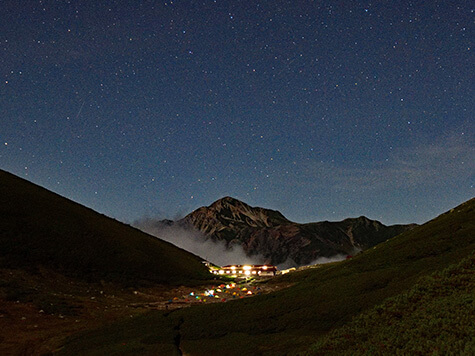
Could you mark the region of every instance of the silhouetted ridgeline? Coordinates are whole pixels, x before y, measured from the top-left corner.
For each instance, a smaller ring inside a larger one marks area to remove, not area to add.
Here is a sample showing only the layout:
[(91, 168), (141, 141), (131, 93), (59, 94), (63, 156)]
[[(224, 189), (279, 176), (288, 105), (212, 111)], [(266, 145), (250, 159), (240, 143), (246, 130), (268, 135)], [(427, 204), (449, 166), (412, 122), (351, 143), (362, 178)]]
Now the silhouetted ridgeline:
[(166, 283), (189, 283), (195, 280), (202, 280), (209, 277), (209, 273), (198, 257), (129, 226), (107, 217), (38, 186), (4, 171), (0, 171), (0, 267), (26, 268), (33, 269), (39, 266), (51, 268), (63, 273), (89, 280), (108, 280), (134, 284), (143, 281)]

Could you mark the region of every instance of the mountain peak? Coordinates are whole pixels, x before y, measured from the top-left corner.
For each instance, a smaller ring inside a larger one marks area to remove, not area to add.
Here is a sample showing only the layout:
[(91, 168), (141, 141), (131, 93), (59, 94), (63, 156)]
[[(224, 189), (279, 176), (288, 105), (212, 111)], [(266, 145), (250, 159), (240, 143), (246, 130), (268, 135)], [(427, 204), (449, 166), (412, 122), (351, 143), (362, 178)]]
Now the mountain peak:
[(217, 200), (218, 201), (225, 201), (234, 203), (238, 202), (241, 203), (243, 202), (239, 200), (230, 196), (226, 196), (222, 198)]
[(237, 206), (241, 205), (248, 206), (247, 204), (237, 199), (230, 196), (226, 196), (222, 198), (217, 200), (208, 207), (212, 208), (210, 207), (216, 207), (226, 205), (230, 205)]
[(257, 207), (253, 207), (239, 200), (229, 196), (225, 196), (206, 207), (202, 207), (194, 211), (181, 220), (182, 223), (191, 224), (198, 228), (202, 233), (209, 234), (215, 231), (230, 230), (230, 231), (239, 230), (246, 228), (256, 228), (269, 227), (292, 223), (279, 212), (274, 210)]

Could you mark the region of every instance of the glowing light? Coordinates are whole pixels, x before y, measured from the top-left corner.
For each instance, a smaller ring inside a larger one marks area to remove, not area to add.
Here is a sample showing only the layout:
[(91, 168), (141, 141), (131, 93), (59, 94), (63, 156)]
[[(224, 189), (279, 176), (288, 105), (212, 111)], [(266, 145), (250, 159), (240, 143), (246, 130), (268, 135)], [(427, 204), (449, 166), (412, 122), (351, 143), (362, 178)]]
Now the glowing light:
[(245, 271), (245, 275), (250, 275), (251, 273), (251, 271), (247, 270)]
[(242, 269), (247, 270), (251, 270), (252, 267), (250, 266), (246, 266), (248, 265), (242, 267), (244, 268)]
[(263, 270), (267, 270), (267, 266), (265, 264), (262, 268)]

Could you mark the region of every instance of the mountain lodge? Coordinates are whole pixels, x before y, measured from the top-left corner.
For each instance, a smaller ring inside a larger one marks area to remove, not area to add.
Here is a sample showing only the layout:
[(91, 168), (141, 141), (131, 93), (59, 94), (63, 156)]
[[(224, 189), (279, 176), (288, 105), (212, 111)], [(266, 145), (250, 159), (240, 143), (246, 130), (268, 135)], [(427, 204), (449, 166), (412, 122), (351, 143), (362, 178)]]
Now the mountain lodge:
[(276, 267), (272, 265), (227, 265), (212, 271), (215, 274), (224, 275), (228, 275), (234, 277), (248, 277), (255, 276), (253, 277), (275, 276), (277, 271)]

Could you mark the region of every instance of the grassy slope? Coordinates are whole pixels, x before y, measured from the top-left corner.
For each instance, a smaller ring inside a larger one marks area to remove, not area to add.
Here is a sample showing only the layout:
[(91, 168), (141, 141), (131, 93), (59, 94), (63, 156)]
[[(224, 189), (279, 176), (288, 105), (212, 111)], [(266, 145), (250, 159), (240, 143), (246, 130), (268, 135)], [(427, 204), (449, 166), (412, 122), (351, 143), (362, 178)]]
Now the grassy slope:
[(380, 353), (395, 355), (442, 354), (473, 354), (475, 350), (475, 253), (460, 262), (444, 270), (425, 277), (408, 291), (395, 297), (386, 299), (383, 303), (357, 316), (350, 322), (326, 335), (309, 349), (306, 355), (341, 355), (345, 354), (360, 355), (374, 355)]
[[(144, 316), (144, 320), (156, 320), (156, 328), (142, 327), (137, 323), (135, 333), (141, 337), (123, 333), (118, 336), (105, 329), (71, 339), (64, 350), (64, 354), (76, 354), (81, 350), (90, 355), (94, 349), (89, 338), (99, 339), (102, 350), (116, 350), (120, 342), (130, 345), (144, 353), (160, 347), (171, 347), (178, 342), (186, 353), (194, 355), (224, 354), (229, 355), (280, 355), (305, 350), (318, 338), (347, 323), (355, 316), (382, 303), (388, 298), (394, 297), (409, 290), (423, 277), (443, 269), (468, 257), (475, 248), (475, 198), (449, 212), (413, 230), (404, 233), (350, 260), (315, 269), (287, 275), (281, 278), (298, 282), (294, 287), (268, 295), (222, 304), (195, 307), (174, 312), (167, 316), (157, 312)], [(147, 337), (156, 338), (157, 334), (165, 337), (151, 345), (142, 341)], [(125, 324), (117, 324), (115, 328), (125, 328)]]
[(167, 283), (189, 283), (193, 280), (202, 280), (209, 277), (208, 271), (197, 257), (166, 242), (157, 239), (126, 225), (97, 213), (87, 208), (8, 173), (0, 170), (0, 267), (33, 269), (42, 266), (92, 281), (104, 280), (135, 284), (140, 281)]

